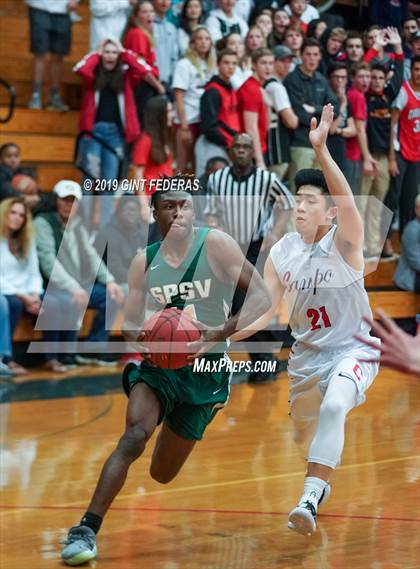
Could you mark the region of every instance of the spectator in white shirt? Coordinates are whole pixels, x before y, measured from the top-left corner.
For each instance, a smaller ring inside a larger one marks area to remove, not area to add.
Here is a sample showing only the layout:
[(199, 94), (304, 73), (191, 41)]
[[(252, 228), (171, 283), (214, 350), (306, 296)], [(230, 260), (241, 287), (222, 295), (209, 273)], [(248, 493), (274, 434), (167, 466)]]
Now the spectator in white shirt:
[(236, 0), (219, 0), (218, 4), (219, 8), (211, 11), (206, 23), (208, 29), (214, 43), (223, 37), (233, 32), (239, 33), (244, 38), (249, 28), (246, 21), (236, 15), (234, 11)]
[[(0, 205), (0, 256), (1, 260), (0, 281), (0, 293), (6, 298), (9, 308), (10, 334), (12, 338), (18, 322), (25, 313), (36, 317), (40, 312), (43, 289), (43, 281), (40, 273), (35, 243), (32, 233), (31, 215), (29, 209), (21, 197), (5, 199)], [(46, 368), (58, 374), (67, 370), (60, 364), (55, 354), (47, 354)], [(14, 374), (23, 374), (27, 371), (12, 359), (5, 363)], [(50, 306), (54, 306), (55, 312), (52, 322), (60, 311), (66, 310), (65, 306), (52, 298)], [(44, 335), (44, 339), (50, 342), (57, 341), (57, 333), (48, 331)]]
[(289, 0), (288, 4), (285, 5), (284, 8), (288, 15), (298, 20), (304, 24), (308, 24), (315, 19), (319, 19), (319, 14), (318, 10), (309, 3), (308, 0)]
[(174, 121), (177, 126), (176, 135), (176, 160), (178, 169), (182, 172), (194, 171), (194, 145), (199, 133), (200, 111), (200, 99), (206, 85), (216, 68), (212, 52), (212, 43), (210, 35), (206, 27), (198, 26), (192, 31), (189, 47), (185, 57), (176, 64), (172, 87), (174, 91), (176, 115)]
[(153, 0), (153, 4), (155, 11), (155, 17), (153, 27), (154, 36), (156, 44), (157, 65), (159, 70), (160, 80), (164, 85), (168, 93), (172, 82), (175, 65), (178, 59), (179, 54), (178, 35), (177, 30), (173, 24), (166, 19), (166, 15), (171, 5), (171, 0)]
[(264, 88), (270, 100), (271, 106), (271, 118), (268, 138), (267, 159), (270, 170), (275, 172), (281, 181), (285, 177), (291, 157), (290, 154), (290, 142), (288, 129), (294, 130), (298, 126), (299, 122), (298, 118), (292, 108), (288, 93), (282, 82), (282, 81), (289, 73), (293, 57), (291, 50), (285, 46), (277, 46), (273, 49), (274, 61), (274, 75), (265, 83)]

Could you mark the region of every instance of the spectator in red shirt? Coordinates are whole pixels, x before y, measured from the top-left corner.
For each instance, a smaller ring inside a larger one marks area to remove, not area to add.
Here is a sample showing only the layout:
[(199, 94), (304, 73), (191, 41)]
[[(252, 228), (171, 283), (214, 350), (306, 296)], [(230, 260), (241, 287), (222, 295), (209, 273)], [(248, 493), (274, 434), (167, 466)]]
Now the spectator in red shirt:
[(357, 136), (347, 139), (346, 154), (347, 163), (346, 170), (346, 176), (354, 194), (359, 196), (362, 176), (362, 172), (367, 176), (375, 176), (377, 173), (377, 163), (372, 156), (369, 150), (366, 131), (367, 115), (367, 104), (365, 96), (370, 86), (371, 76), (371, 71), (369, 65), (364, 62), (360, 62), (353, 65), (351, 69), (352, 87), (348, 90), (347, 97), (350, 111), (356, 126)]
[(216, 156), (223, 157), (228, 161), (228, 150), (231, 146), (234, 136), (241, 132), (241, 120), (238, 108), (238, 98), (230, 79), (234, 75), (238, 59), (236, 53), (228, 49), (224, 49), (218, 53), (217, 61), (218, 69), (218, 74), (213, 76), (206, 86), (200, 101), (200, 114), (201, 118), (200, 127), (201, 134), (195, 146), (196, 176), (200, 177), (205, 171), (205, 167), (208, 160)]
[(133, 8), (122, 36), (123, 45), (126, 49), (130, 49), (146, 61), (146, 62), (152, 69), (153, 74), (158, 78), (159, 72), (156, 63), (156, 56), (154, 48), (155, 42), (153, 34), (153, 21), (155, 13), (152, 3), (147, 0), (143, 0), (136, 4)]
[(131, 50), (150, 66), (151, 72), (156, 79), (157, 83), (156, 88), (143, 81), (139, 82), (135, 90), (135, 97), (138, 117), (142, 126), (144, 121), (144, 109), (148, 100), (152, 97), (165, 92), (163, 85), (159, 82), (159, 71), (157, 66), (155, 48), (155, 41), (153, 33), (153, 24), (155, 11), (152, 3), (147, 0), (142, 0), (134, 6), (122, 36), (122, 41), (125, 48)]
[(156, 183), (150, 181), (165, 177), (173, 177), (173, 155), (170, 146), (170, 129), (172, 125), (172, 107), (165, 97), (160, 96), (150, 99), (146, 105), (144, 130), (134, 147), (132, 159), (132, 163), (135, 169), (135, 177), (139, 180), (145, 180), (144, 187), (144, 193), (140, 195), (141, 215), (142, 219), (147, 223), (150, 218), (149, 197), (156, 189)]
[[(134, 89), (140, 80), (144, 80), (154, 86), (157, 82), (148, 65), (139, 63), (134, 53), (124, 49), (116, 39), (106, 39), (99, 47), (98, 53), (90, 53), (74, 67), (74, 71), (79, 74), (84, 84), (84, 91), (80, 116), (80, 131), (92, 131), (96, 138), (82, 139), (79, 149), (79, 156), (84, 169), (94, 179), (106, 180), (112, 182), (118, 179), (120, 160), (124, 157), (125, 145), (134, 142), (140, 133), (140, 127), (135, 106)], [(113, 191), (109, 185), (106, 190), (100, 194), (100, 225), (105, 224), (112, 214)], [(94, 216), (93, 207), (94, 200), (89, 199), (82, 202), (82, 209), (87, 225), (97, 226), (97, 220), (91, 220)], [(107, 147), (99, 143), (98, 139), (107, 144)], [(109, 151), (110, 146), (115, 152)]]
[(269, 100), (265, 101), (263, 87), (264, 83), (269, 79), (273, 72), (274, 58), (272, 52), (266, 48), (261, 48), (252, 53), (252, 58), (253, 74), (241, 87), (238, 91), (238, 102), (244, 128), (251, 138), (254, 146), (255, 160), (257, 167), (266, 168), (264, 157), (267, 147), (268, 122), (267, 115), (270, 104)]
[[(410, 220), (414, 218), (415, 201), (420, 185), (420, 56), (415, 56), (412, 61), (411, 68), (411, 77), (409, 81), (404, 82), (399, 94), (392, 104), (391, 119), (391, 141), (389, 159), (389, 164), (391, 176), (391, 185), (384, 203), (395, 214), (399, 209), (399, 226), (400, 238), (405, 227)], [(394, 258), (391, 242), (387, 239), (382, 257), (390, 259)]]

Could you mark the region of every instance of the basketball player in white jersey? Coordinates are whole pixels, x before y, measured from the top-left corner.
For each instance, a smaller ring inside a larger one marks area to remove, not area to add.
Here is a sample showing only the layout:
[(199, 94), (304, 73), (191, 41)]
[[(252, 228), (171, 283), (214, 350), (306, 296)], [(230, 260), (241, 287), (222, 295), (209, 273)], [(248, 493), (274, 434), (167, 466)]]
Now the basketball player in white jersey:
[(330, 492), (329, 481), (334, 468), (339, 464), (344, 444), (344, 427), (347, 413), (365, 400), (365, 392), (372, 383), (379, 367), (362, 361), (371, 358), (377, 351), (352, 337), (355, 333), (376, 342), (369, 334), (370, 326), (363, 320), (363, 316), (372, 316), (363, 282), (363, 225), (349, 185), (327, 149), (326, 141), (333, 118), (333, 106), (327, 105), (323, 110), (319, 126), (313, 117), (309, 137), (322, 170), (301, 170), (296, 177), (296, 232), (288, 233), (272, 247), (265, 266), (264, 279), (272, 295), (272, 308), (253, 324), (232, 336), (233, 340), (243, 339), (256, 330), (265, 328), (271, 321), (283, 296), (288, 300), (289, 322), (295, 341), (289, 357), (288, 370), (290, 381), (290, 412), (294, 428), (294, 439), (307, 450), (307, 472), (301, 499), (289, 515), (288, 528), (309, 536), (315, 531), (318, 505), (327, 498)]

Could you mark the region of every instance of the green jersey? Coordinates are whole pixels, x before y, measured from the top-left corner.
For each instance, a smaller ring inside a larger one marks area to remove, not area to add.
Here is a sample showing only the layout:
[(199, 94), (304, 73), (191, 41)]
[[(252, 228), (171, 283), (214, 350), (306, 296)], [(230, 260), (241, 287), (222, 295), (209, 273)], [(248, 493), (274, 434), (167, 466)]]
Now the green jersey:
[[(225, 322), (227, 314), (226, 307), (231, 305), (234, 289), (233, 284), (222, 283), (214, 274), (209, 264), (206, 249), (206, 238), (210, 230), (206, 228), (198, 228), (195, 234), (190, 248), (184, 261), (176, 268), (169, 266), (164, 259), (160, 251), (161, 242), (152, 244), (146, 248), (146, 292), (154, 301), (154, 307), (158, 310), (173, 307), (185, 310), (198, 320), (209, 326), (221, 325)], [(185, 439), (200, 440), (207, 426), (213, 419), (219, 409), (227, 403), (229, 396), (230, 373), (225, 367), (223, 371), (194, 372), (192, 364), (175, 370), (158, 368), (143, 361), (140, 365), (128, 364), (123, 373), (123, 383), (127, 396), (137, 383), (144, 383), (151, 388), (159, 399), (161, 412), (159, 421), (163, 421), (176, 433)], [(213, 347), (210, 354), (206, 354), (205, 358), (217, 363), (223, 359), (228, 359), (225, 354), (226, 342)]]
[(228, 285), (217, 278), (210, 267), (206, 246), (206, 239), (210, 229), (202, 227), (196, 229), (192, 244), (184, 260), (178, 267), (174, 268), (167, 264), (160, 250), (161, 242), (154, 243), (146, 248), (146, 291), (152, 298), (156, 307), (160, 309), (175, 307), (184, 310), (192, 317), (208, 326), (218, 326), (224, 323), (229, 313), (234, 291), (233, 283)]

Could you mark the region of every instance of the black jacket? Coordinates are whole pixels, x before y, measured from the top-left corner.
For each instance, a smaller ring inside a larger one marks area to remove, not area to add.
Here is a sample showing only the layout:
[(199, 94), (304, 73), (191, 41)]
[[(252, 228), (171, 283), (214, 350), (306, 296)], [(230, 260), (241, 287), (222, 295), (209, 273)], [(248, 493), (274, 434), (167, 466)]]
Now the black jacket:
[[(336, 116), (339, 105), (336, 97), (330, 89), (326, 79), (322, 74), (316, 71), (313, 76), (306, 75), (299, 66), (284, 79), (283, 83), (288, 92), (292, 107), (299, 119), (299, 126), (293, 131), (291, 131), (291, 146), (304, 147), (311, 147), (308, 134), (312, 115), (319, 119), (322, 112), (323, 106), (329, 103), (333, 104)], [(315, 114), (308, 113), (303, 107), (303, 103), (315, 107)]]
[[(227, 141), (224, 132), (228, 133), (232, 137), (239, 133), (234, 129), (225, 121), (221, 120), (221, 116), (223, 109), (223, 102), (221, 93), (215, 88), (210, 88), (205, 89), (200, 101), (200, 131), (209, 141), (219, 146), (223, 147), (227, 147)], [(225, 99), (229, 100), (234, 98), (234, 90), (231, 84), (224, 81), (218, 75), (214, 75), (210, 80), (207, 85), (217, 83), (225, 93)]]
[(392, 103), (398, 94), (403, 82), (403, 77), (404, 63), (403, 59), (398, 59), (394, 61), (394, 74), (381, 95), (376, 94), (372, 92), (367, 92), (366, 97), (368, 114), (367, 127), (367, 133), (368, 143), (370, 151), (382, 154), (388, 154), (390, 146), (391, 110)]

